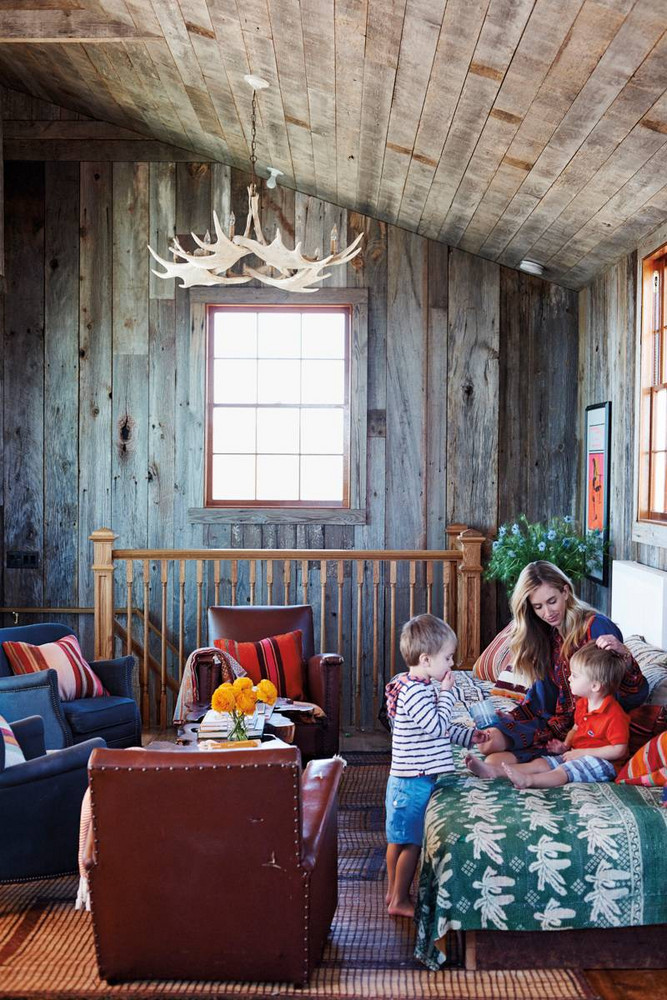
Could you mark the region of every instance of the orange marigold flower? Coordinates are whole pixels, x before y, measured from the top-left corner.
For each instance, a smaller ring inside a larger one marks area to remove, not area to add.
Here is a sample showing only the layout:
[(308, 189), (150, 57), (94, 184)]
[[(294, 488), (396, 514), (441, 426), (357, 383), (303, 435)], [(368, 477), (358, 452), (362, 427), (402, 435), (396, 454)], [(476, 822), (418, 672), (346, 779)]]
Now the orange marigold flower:
[(235, 708), (236, 700), (232, 685), (228, 681), (220, 686), (213, 692), (211, 704), (213, 709), (218, 712), (227, 712), (231, 711)]
[(251, 688), (249, 689), (244, 689), (237, 693), (236, 698), (236, 704), (237, 710), (247, 715), (252, 715), (254, 711), (257, 700), (257, 693)]
[(258, 684), (256, 688), (257, 696), (258, 700), (267, 704), (270, 705), (274, 704), (277, 698), (277, 690), (274, 684), (269, 679), (262, 679)]
[(250, 677), (246, 676), (236, 678), (233, 682), (233, 688), (236, 693), (246, 689), (249, 689), (253, 687), (253, 683)]

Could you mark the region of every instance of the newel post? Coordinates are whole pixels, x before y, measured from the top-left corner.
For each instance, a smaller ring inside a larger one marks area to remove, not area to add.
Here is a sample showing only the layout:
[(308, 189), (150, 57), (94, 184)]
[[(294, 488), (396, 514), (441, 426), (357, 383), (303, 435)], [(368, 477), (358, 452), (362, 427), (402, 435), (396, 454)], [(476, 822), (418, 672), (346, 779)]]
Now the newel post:
[(481, 548), (486, 536), (472, 529), (467, 529), (458, 536), (458, 540), (461, 545), (463, 556), (459, 569), (460, 595), (459, 620), (459, 647), (464, 668), (471, 668), (480, 652), (481, 604), (481, 575), (483, 568), (481, 562)]
[(93, 543), (94, 603), (94, 659), (113, 659), (114, 582), (113, 543), (118, 536), (108, 528), (96, 529), (89, 537)]

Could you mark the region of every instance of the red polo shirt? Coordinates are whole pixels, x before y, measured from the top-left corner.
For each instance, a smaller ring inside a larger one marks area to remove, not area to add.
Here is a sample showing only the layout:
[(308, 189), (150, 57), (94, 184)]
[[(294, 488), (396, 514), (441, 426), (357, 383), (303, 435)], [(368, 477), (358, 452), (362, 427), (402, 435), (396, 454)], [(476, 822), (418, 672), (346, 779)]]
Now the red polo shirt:
[(628, 744), (630, 719), (613, 695), (607, 695), (598, 709), (589, 711), (587, 698), (576, 698), (574, 721), (576, 730), (571, 745), (573, 749), (597, 748), (611, 745)]

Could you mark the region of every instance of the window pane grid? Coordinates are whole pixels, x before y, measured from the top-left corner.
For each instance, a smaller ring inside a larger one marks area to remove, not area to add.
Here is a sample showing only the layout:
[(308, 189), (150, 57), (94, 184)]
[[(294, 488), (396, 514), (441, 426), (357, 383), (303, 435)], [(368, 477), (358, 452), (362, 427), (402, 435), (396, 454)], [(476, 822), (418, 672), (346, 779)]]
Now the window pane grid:
[[(267, 310), (239, 310), (211, 307), (209, 353), (212, 375), (209, 385), (209, 443), (207, 503), (213, 505), (262, 505), (347, 506), (349, 393), (348, 380), (349, 309), (285, 311)], [(239, 345), (232, 326), (241, 315), (240, 335), (248, 338), (245, 345)], [(251, 432), (254, 450), (248, 447)], [(324, 337), (317, 339), (323, 326)]]

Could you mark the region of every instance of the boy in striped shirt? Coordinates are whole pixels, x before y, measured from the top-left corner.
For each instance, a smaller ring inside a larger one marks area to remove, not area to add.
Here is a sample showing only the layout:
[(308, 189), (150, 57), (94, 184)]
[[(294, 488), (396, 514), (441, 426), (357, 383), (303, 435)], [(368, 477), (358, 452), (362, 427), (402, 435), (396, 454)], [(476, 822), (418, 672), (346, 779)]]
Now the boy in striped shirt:
[(448, 624), (429, 613), (411, 618), (403, 627), (400, 639), (400, 652), (408, 667), (408, 672), (393, 678), (386, 687), (388, 715), (392, 721), (392, 759), (386, 794), (386, 818), (388, 889), (385, 899), (389, 915), (414, 917), (414, 905), (410, 897), (410, 888), (416, 869), (422, 842), (426, 807), (438, 775), (454, 770), (451, 741), (468, 748), (485, 741), (489, 736), (483, 731), (449, 723), (456, 702), (465, 700), (463, 694), (455, 685), (452, 670), (457, 643), (456, 635)]

